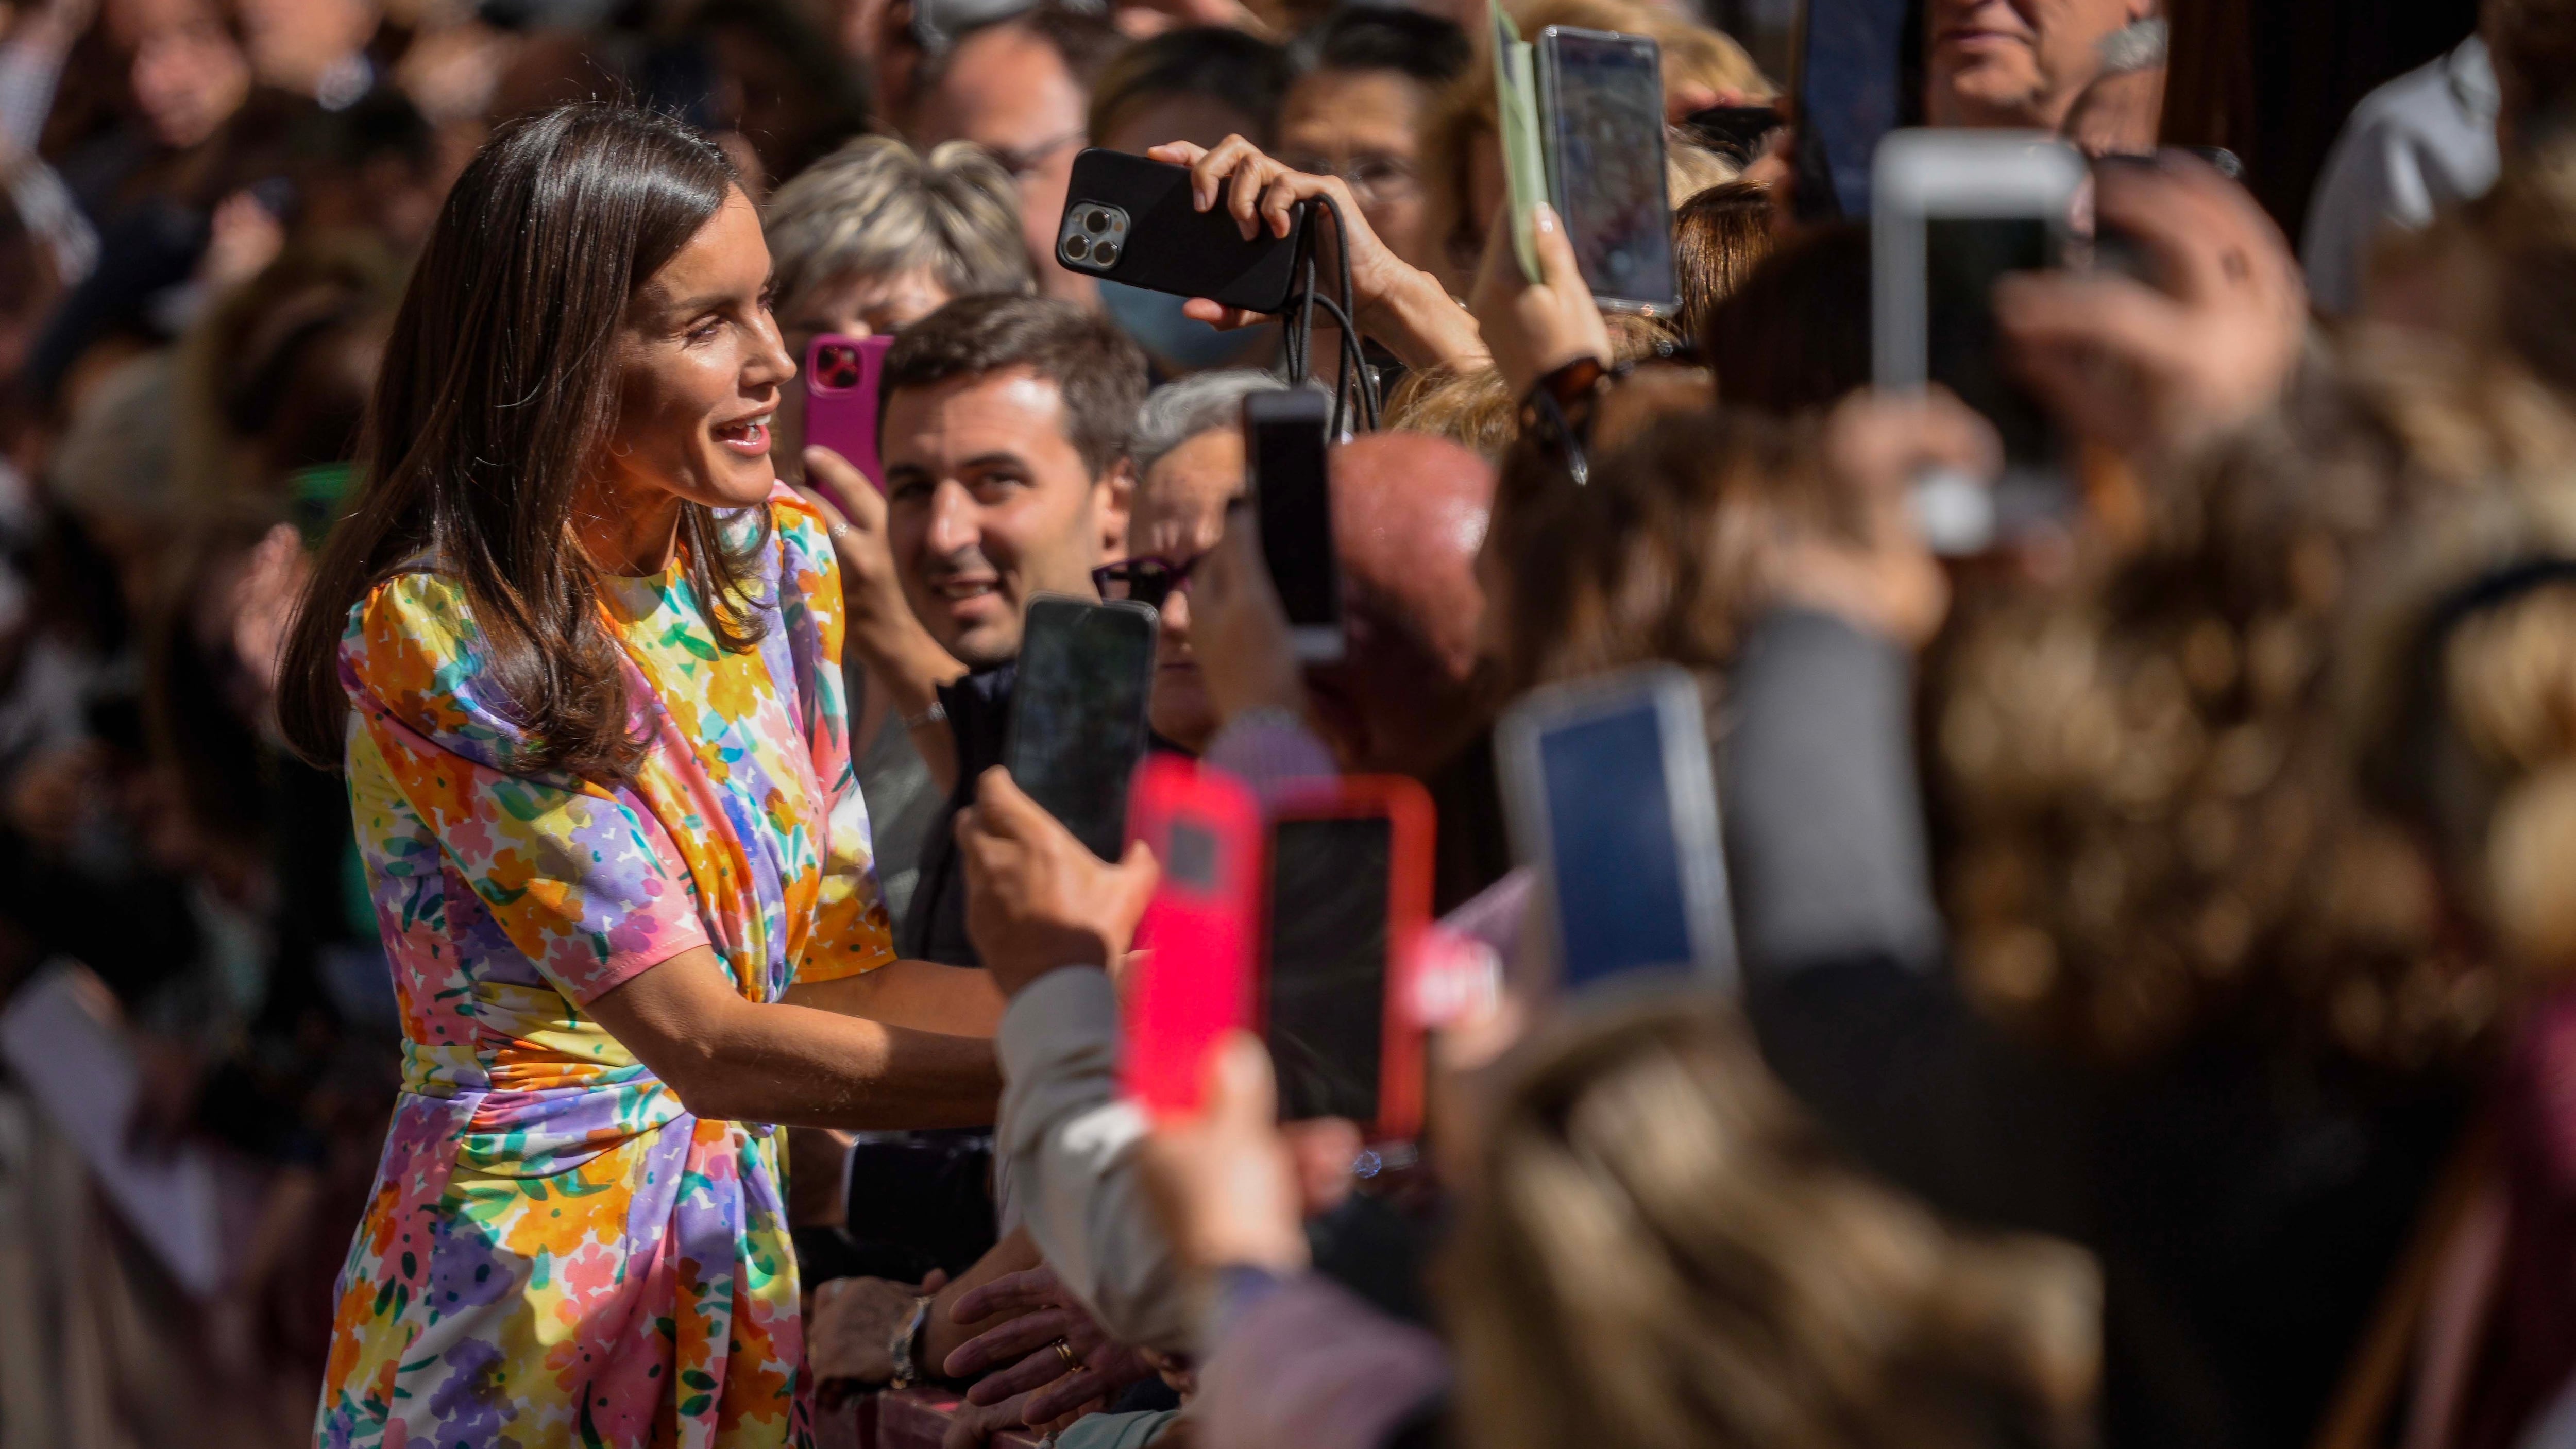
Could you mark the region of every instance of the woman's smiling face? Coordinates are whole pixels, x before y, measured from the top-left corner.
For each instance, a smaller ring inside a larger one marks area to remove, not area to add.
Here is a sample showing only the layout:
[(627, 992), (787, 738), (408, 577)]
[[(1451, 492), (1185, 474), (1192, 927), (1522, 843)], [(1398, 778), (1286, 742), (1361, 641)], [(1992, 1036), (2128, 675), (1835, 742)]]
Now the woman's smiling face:
[(759, 505), (772, 488), (771, 423), (785, 385), (796, 373), (768, 307), (770, 260), (756, 210), (738, 188), (694, 237), (635, 293), (618, 333), (618, 359), (621, 376), (619, 416), (609, 443), (606, 482), (628, 505), (652, 509), (654, 491), (720, 509)]

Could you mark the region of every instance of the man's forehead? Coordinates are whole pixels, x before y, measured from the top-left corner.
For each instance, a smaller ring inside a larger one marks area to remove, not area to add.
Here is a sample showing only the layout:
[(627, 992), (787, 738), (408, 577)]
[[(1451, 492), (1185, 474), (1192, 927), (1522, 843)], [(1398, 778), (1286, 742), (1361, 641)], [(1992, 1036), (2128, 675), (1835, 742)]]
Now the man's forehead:
[(903, 447), (925, 433), (995, 435), (1070, 443), (1067, 411), (1058, 384), (1031, 367), (1017, 365), (978, 373), (959, 374), (921, 387), (900, 387), (887, 399), (886, 416), (888, 449)]

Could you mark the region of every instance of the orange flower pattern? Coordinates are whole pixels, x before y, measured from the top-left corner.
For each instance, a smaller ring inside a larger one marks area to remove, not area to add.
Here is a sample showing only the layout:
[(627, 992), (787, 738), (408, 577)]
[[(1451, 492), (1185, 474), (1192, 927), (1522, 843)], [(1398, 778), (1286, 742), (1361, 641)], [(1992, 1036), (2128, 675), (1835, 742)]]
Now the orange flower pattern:
[(617, 787), (525, 767), (528, 737), (509, 721), (461, 584), (424, 563), (382, 582), (353, 611), (341, 651), (352, 706), (347, 755), (352, 811), (406, 1026), (405, 1076), (370, 1207), (344, 1267), (315, 1438), (320, 1446), (776, 1445), (808, 1442), (796, 1278), (770, 1127), (700, 1120), (582, 1008), (619, 983), (694, 946), (712, 946), (747, 999), (774, 1002), (794, 980), (837, 980), (893, 959), (847, 738), (840, 585), (822, 521), (783, 487), (772, 495), (754, 595), (765, 632), (748, 652), (716, 648), (683, 570), (603, 582), (603, 613), (626, 655), (630, 725), (650, 748), (631, 782)]

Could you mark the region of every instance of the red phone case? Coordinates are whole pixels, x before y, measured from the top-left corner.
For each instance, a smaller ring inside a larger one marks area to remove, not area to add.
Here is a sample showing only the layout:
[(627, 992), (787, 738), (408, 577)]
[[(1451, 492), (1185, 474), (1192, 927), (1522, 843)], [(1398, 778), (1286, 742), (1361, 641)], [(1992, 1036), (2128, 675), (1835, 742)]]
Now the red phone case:
[[(1347, 776), (1299, 789), (1274, 802), (1270, 819), (1277, 821), (1382, 817), (1390, 821), (1387, 944), (1378, 1119), (1361, 1125), (1372, 1143), (1411, 1139), (1420, 1133), (1424, 1100), (1423, 1031), (1413, 1007), (1415, 969), (1432, 914), (1436, 812), (1426, 790), (1416, 781), (1402, 776)], [(1268, 899), (1263, 889), (1262, 940), (1265, 944), (1257, 1003), (1267, 1003)]]
[(859, 338), (827, 333), (814, 338), (805, 360), (805, 445), (829, 448), (847, 460), (882, 491), (883, 471), (878, 449), (878, 387), (884, 357), (893, 340), (889, 335)]
[[(1160, 882), (1138, 926), (1137, 955), (1127, 969), (1121, 1072), (1122, 1090), (1159, 1120), (1193, 1115), (1201, 1104), (1208, 1051), (1226, 1031), (1252, 1029), (1254, 930), (1259, 920), (1263, 834), (1258, 803), (1244, 785), (1222, 772), (1173, 756), (1157, 755), (1143, 763), (1130, 789), (1128, 839), (1145, 841), (1162, 867)], [(1213, 850), (1174, 849), (1174, 828), (1192, 832)]]

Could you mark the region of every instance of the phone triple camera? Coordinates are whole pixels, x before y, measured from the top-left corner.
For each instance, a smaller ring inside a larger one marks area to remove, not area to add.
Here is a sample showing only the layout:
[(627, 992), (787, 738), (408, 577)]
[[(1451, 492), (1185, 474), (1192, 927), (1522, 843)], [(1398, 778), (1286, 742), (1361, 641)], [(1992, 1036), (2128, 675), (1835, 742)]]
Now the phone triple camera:
[(846, 390), (858, 387), (863, 375), (858, 349), (853, 345), (832, 343), (816, 348), (812, 373), (815, 387), (825, 390)]
[(1069, 205), (1063, 219), (1057, 250), (1062, 265), (1078, 270), (1105, 273), (1114, 268), (1125, 250), (1129, 219), (1124, 209), (1106, 203), (1077, 201)]

